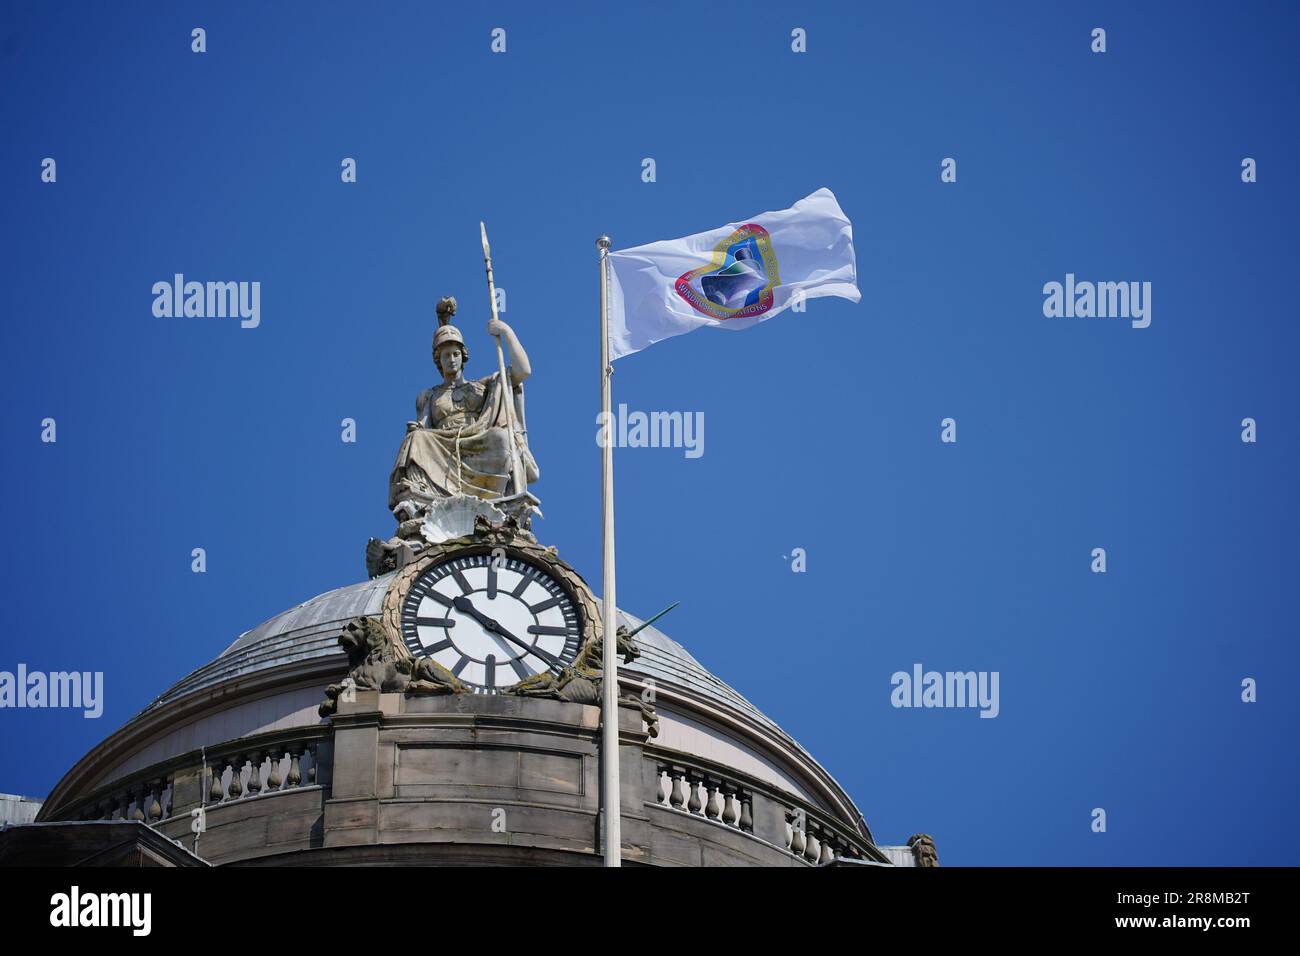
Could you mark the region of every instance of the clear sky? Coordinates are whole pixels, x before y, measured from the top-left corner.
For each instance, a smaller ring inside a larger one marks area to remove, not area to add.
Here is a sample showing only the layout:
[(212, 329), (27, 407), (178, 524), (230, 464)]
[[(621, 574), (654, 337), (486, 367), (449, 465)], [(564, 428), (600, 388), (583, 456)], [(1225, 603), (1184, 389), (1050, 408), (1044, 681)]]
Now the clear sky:
[[(1300, 861), (1296, 795), (1296, 302), (1297, 8), (1285, 3), (513, 4), (7, 3), (0, 14), (0, 201), (4, 362), (0, 424), (5, 612), (0, 667), (105, 672), (105, 714), (0, 710), (0, 790), (42, 796), (85, 751), (246, 629), (322, 591), (364, 579), (365, 539), (391, 534), (386, 479), (417, 393), (436, 381), (428, 350), (437, 298), (457, 295), (475, 377), (493, 369), (477, 222), (486, 220), (510, 321), (533, 360), (526, 405), (545, 518), (537, 533), (600, 590), (596, 235), (607, 231), (619, 248), (711, 229), (831, 187), (854, 225), (862, 303), (823, 298), (741, 334), (702, 329), (618, 361), (614, 397), (632, 409), (704, 412), (705, 454), (688, 460), (681, 449), (621, 449), (616, 455), (620, 604), (641, 616), (680, 600), (662, 627), (805, 745), (854, 797), (881, 843), (931, 832), (945, 864), (1294, 864)], [(1000, 674), (1000, 713), (891, 707), (891, 674), (914, 666)], [(154, 317), (151, 287), (173, 277), (261, 283), (261, 324)], [(1043, 316), (1043, 285), (1070, 272), (1081, 280), (1151, 282), (1151, 323)], [(207, 53), (191, 53), (191, 28), (207, 29)], [(1241, 182), (1242, 158), (1258, 160), (1258, 183)], [(1090, 52), (1092, 28), (1107, 29), (1107, 52)], [(1241, 442), (1242, 418), (1258, 421), (1258, 442)], [(207, 549), (207, 573), (190, 572), (194, 547)], [(340, 182), (343, 158), (357, 160), (358, 182)], [(1245, 677), (1258, 680), (1258, 703), (1241, 702)], [(57, 444), (40, 442), (45, 417), (57, 420)], [(356, 444), (340, 441), (342, 418), (357, 421)], [(957, 420), (957, 443), (939, 441), (945, 417)], [(943, 158), (957, 160), (957, 182), (940, 182)], [(1096, 547), (1107, 549), (1107, 573), (1089, 571)], [(792, 29), (807, 30), (807, 53), (791, 51)], [(43, 158), (57, 160), (57, 182), (41, 182)], [(494, 27), (506, 29), (506, 53), (490, 51)], [(807, 571), (791, 571), (793, 548), (806, 550)]]

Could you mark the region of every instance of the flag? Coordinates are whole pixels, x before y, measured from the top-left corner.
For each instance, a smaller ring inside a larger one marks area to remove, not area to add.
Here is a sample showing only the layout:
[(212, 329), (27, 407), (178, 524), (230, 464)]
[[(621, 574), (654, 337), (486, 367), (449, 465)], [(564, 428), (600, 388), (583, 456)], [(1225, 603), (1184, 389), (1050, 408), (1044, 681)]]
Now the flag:
[(661, 241), (610, 253), (609, 347), (611, 360), (634, 353), (658, 341), (704, 326), (741, 330), (773, 317), (801, 298), (836, 296), (859, 302), (851, 224), (829, 189), (822, 188), (784, 210), (766, 213), (716, 229), (674, 240)]

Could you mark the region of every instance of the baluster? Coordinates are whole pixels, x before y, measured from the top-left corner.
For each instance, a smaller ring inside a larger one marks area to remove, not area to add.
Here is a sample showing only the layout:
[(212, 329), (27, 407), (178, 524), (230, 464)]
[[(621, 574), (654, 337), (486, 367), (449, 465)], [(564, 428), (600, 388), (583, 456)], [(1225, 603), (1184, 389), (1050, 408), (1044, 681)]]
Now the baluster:
[(796, 825), (792, 825), (793, 832), (789, 848), (796, 856), (802, 856), (806, 847), (805, 835), (801, 827)]
[(710, 793), (710, 787), (707, 781), (705, 783), (705, 791), (708, 796), (708, 801), (706, 805), (705, 812), (706, 816), (712, 820), (716, 820), (720, 818), (722, 813), (721, 796), (721, 788), (720, 781), (714, 781)]
[(739, 823), (739, 828), (745, 832), (752, 832), (753, 828), (752, 807), (752, 797), (746, 796), (742, 799), (741, 806), (741, 813)]
[(318, 782), (317, 777), (317, 767), (318, 743), (314, 741), (306, 745), (306, 752), (309, 759), (309, 765), (307, 773), (308, 785), (314, 785)]
[(256, 750), (251, 752), (249, 757), (250, 765), (250, 774), (247, 786), (248, 797), (256, 796), (262, 790), (261, 775), (261, 767), (263, 758), (262, 751)]
[(740, 812), (736, 797), (736, 788), (728, 783), (725, 788), (725, 807), (722, 816), (722, 822), (733, 827), (737, 826), (740, 818)]
[(270, 791), (282, 789), (283, 781), (280, 771), (281, 764), (284, 753), (283, 749), (278, 748), (270, 752), (270, 768), (266, 785), (266, 789)]
[(688, 771), (687, 774), (687, 779), (690, 791), (690, 799), (688, 803), (688, 809), (691, 814), (700, 814), (703, 809), (703, 801), (700, 795), (701, 780), (698, 774)]
[(232, 755), (231, 762), (232, 774), (230, 784), (228, 788), (228, 797), (231, 801), (239, 799), (243, 793), (243, 788), (241, 780), (244, 757), (240, 754)]
[(149, 801), (147, 809), (148, 822), (152, 824), (157, 822), (162, 817), (161, 794), (166, 782), (164, 779), (163, 781), (154, 781), (149, 787)]
[(145, 816), (143, 807), (145, 791), (143, 787), (132, 787), (128, 792), (128, 800), (133, 800), (135, 808), (131, 811), (130, 818), (137, 822), (145, 822)]
[(682, 809), (686, 801), (686, 795), (684, 791), (684, 784), (685, 774), (681, 767), (675, 767), (671, 769), (672, 787), (670, 797), (670, 805), (675, 809)]
[(657, 774), (655, 780), (655, 796), (657, 805), (667, 805), (668, 801), (668, 795), (671, 788), (671, 780), (664, 765), (660, 764), (657, 767)]
[(211, 780), (208, 796), (208, 803), (220, 803), (225, 797), (225, 793), (223, 780), (225, 765), (224, 761), (219, 761), (209, 765), (209, 772)]
[(830, 863), (834, 860), (836, 853), (832, 846), (832, 842), (828, 839), (822, 841), (821, 853), (818, 862), (822, 864)]
[(810, 830), (807, 835), (807, 842), (805, 852), (805, 858), (814, 862), (820, 857), (820, 842), (815, 831)]
[(300, 759), (304, 747), (299, 743), (294, 743), (289, 746), (290, 765), (285, 784), (286, 789), (297, 788), (301, 783), (302, 777), (300, 763)]

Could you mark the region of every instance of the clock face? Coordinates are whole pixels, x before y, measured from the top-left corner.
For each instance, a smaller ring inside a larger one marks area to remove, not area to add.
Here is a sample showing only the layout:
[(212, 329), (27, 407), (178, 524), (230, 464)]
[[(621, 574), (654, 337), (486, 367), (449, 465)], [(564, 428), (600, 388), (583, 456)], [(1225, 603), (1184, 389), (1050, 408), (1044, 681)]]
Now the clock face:
[(581, 634), (577, 612), (567, 591), (545, 572), (522, 560), (485, 554), (457, 557), (426, 569), (415, 579), (402, 603), (400, 619), (403, 641), (414, 656), (428, 656), (445, 667), (477, 693), (494, 693), (535, 674), (573, 662), (581, 646)]

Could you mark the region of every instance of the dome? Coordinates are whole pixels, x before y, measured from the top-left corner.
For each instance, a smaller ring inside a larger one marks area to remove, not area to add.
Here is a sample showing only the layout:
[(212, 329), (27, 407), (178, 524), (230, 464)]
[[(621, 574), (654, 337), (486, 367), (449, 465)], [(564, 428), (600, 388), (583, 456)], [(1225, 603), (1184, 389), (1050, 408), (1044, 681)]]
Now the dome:
[[(189, 695), (231, 680), (298, 661), (336, 657), (342, 670), (347, 659), (337, 643), (341, 627), (354, 617), (379, 615), (393, 572), (369, 580), (328, 591), (279, 614), (243, 634), (213, 660), (184, 677), (145, 708), (142, 716)], [(683, 646), (652, 625), (636, 634), (641, 656), (631, 664), (620, 666), (620, 672), (651, 678), (656, 682), (684, 688), (730, 710), (776, 734), (811, 759), (805, 750), (738, 692), (705, 668)], [(641, 619), (620, 609), (618, 622), (632, 629), (643, 623)]]
[[(424, 863), (450, 859), (504, 862), (590, 862), (597, 852), (591, 836), (598, 814), (599, 709), (569, 702), (498, 695), (381, 695), (351, 701), (341, 718), (318, 713), (328, 683), (342, 677), (349, 664), (337, 640), (345, 624), (357, 616), (380, 616), (395, 572), (314, 596), (240, 635), (214, 659), (182, 678), (80, 760), (61, 780), (41, 810), (47, 820), (148, 818), (170, 835), (188, 833), (193, 808), (205, 806), (214, 823), (206, 832), (203, 859), (218, 864), (256, 857), (286, 863), (315, 861)], [(625, 830), (628, 859), (670, 865), (818, 865), (844, 856), (887, 864), (854, 801), (812, 756), (757, 708), (659, 629), (650, 625), (636, 634), (641, 656), (619, 670), (625, 692), (654, 687), (653, 728), (633, 706), (621, 707), (624, 800), (636, 808)], [(529, 816), (532, 830), (503, 850), (472, 813), (485, 794)], [(358, 834), (353, 811), (377, 815)], [(620, 623), (634, 629), (644, 621), (620, 610)]]

